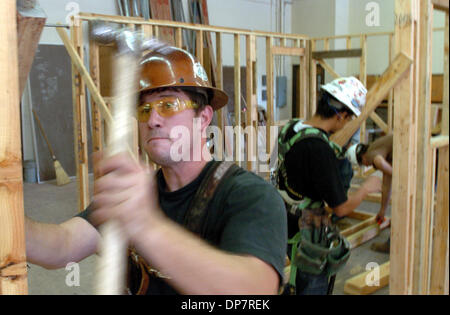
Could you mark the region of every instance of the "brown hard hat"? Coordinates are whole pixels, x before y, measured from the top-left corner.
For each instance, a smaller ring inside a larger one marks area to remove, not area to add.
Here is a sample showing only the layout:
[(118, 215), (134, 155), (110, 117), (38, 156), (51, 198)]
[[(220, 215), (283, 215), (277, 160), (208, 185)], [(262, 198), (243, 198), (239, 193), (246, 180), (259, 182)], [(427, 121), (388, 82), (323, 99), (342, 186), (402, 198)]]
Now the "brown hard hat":
[(207, 93), (208, 97), (208, 103), (216, 110), (226, 105), (228, 101), (228, 97), (226, 93), (219, 89), (212, 87), (209, 81), (205, 71), (201, 64), (189, 53), (185, 50), (170, 46), (158, 49), (149, 53), (142, 58), (141, 65), (140, 88), (140, 93), (166, 87), (174, 87), (198, 89)]

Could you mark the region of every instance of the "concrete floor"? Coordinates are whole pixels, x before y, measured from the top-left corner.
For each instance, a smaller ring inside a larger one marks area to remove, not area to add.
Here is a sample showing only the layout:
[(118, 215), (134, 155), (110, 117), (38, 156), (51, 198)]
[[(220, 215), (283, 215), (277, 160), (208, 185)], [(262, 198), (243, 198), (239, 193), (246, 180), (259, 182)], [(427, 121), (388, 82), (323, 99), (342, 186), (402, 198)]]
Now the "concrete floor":
[[(70, 184), (59, 187), (53, 182), (37, 184), (24, 183), (25, 212), (28, 217), (36, 221), (48, 223), (60, 223), (74, 216), (77, 212), (77, 185), (74, 180)], [(92, 294), (93, 279), (95, 267), (95, 257), (92, 256), (79, 263), (80, 277), (79, 286), (67, 286), (66, 279), (72, 280), (73, 269), (47, 270), (36, 265), (29, 264), (30, 268), (28, 274), (29, 294), (34, 295), (46, 294), (53, 295), (77, 295)], [(338, 273), (335, 284), (334, 295), (340, 295), (344, 294), (344, 285), (346, 280), (360, 273), (365, 271), (366, 265), (370, 262), (375, 262), (381, 264), (389, 260), (389, 255), (374, 252), (370, 250), (370, 245), (374, 242), (384, 241), (389, 237), (390, 229), (386, 229), (376, 238), (353, 250), (348, 262), (341, 272)], [(364, 202), (358, 209), (373, 213), (377, 213), (380, 205), (376, 203)], [(388, 294), (390, 290), (386, 286), (373, 294)], [(390, 208), (387, 214), (390, 217)]]

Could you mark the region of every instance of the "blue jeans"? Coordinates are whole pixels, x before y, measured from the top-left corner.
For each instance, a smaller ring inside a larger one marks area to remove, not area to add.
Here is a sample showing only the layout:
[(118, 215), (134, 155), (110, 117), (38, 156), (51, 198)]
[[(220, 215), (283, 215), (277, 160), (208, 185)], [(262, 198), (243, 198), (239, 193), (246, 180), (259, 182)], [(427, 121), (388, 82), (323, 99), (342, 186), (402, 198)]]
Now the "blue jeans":
[(327, 275), (323, 274), (319, 275), (315, 275), (304, 273), (297, 271), (296, 280), (296, 295), (327, 295), (328, 291), (328, 279)]

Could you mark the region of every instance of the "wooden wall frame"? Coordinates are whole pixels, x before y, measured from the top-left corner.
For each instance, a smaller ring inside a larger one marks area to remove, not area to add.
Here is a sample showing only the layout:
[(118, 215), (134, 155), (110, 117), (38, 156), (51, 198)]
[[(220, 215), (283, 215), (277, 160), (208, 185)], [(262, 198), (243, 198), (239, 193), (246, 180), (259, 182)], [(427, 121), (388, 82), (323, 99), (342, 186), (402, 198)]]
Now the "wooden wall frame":
[[(448, 84), (444, 88), (443, 110), (446, 114), (446, 119), (442, 121), (442, 132), (439, 138), (431, 137), (429, 117), (431, 108), (431, 75), (432, 13), (434, 0), (395, 0), (395, 14), (398, 18), (395, 25), (395, 51), (414, 58), (414, 63), (407, 75), (395, 89), (393, 186), (390, 275), (390, 294), (448, 294), (448, 246), (449, 242), (448, 219), (449, 206), (448, 199)], [(444, 81), (448, 82), (448, 4), (447, 2), (444, 51)], [(434, 202), (434, 178), (435, 168), (434, 157), (439, 147), (439, 159), (436, 202)], [(434, 220), (430, 219), (434, 211)]]
[[(104, 142), (104, 135), (102, 120), (107, 124), (111, 121), (109, 110), (99, 88), (102, 84), (100, 78), (98, 45), (92, 43), (89, 48), (90, 62), (90, 70), (86, 69), (83, 60), (84, 45), (81, 36), (84, 23), (89, 23), (95, 20), (126, 25), (129, 27), (143, 30), (148, 35), (159, 36), (160, 27), (167, 27), (175, 29), (175, 44), (179, 47), (183, 47), (183, 39), (180, 35), (183, 30), (194, 30), (197, 34), (196, 57), (202, 62), (204, 61), (203, 38), (214, 32), (216, 36), (216, 51), (215, 62), (217, 66), (214, 75), (217, 87), (223, 87), (222, 66), (222, 34), (230, 34), (234, 36), (235, 84), (235, 90), (240, 92), (235, 94), (235, 114), (239, 112), (242, 98), (240, 91), (240, 70), (240, 55), (241, 51), (240, 42), (241, 36), (245, 36), (246, 42), (245, 48), (246, 54), (247, 75), (246, 80), (247, 90), (245, 94), (247, 101), (246, 125), (257, 127), (256, 88), (255, 78), (256, 52), (256, 38), (261, 37), (266, 38), (268, 56), (266, 60), (273, 59), (271, 47), (273, 40), (278, 39), (283, 45), (275, 49), (289, 51), (303, 52), (308, 46), (309, 37), (303, 35), (263, 32), (186, 23), (154, 20), (145, 20), (141, 18), (131, 17), (111, 16), (87, 13), (81, 13), (73, 18), (73, 22), (71, 26), (71, 41), (67, 39), (67, 35), (64, 30), (60, 29), (58, 31), (73, 61), (74, 120), (75, 150), (77, 157), (77, 169), (79, 189), (79, 211), (85, 209), (89, 203), (89, 191), (86, 131), (86, 103), (85, 86), (89, 90), (92, 98), (93, 136), (94, 151), (101, 149)], [(270, 127), (273, 123), (273, 91), (271, 96), (268, 95), (267, 116), (267, 135), (270, 136)], [(257, 135), (248, 137), (245, 143), (247, 153), (257, 152)], [(224, 109), (218, 111), (218, 125), (223, 131), (225, 124)], [(273, 80), (273, 62), (269, 61), (267, 76), (268, 86)], [(247, 169), (254, 170), (257, 163), (248, 160), (246, 164), (237, 162)], [(234, 147), (235, 152), (239, 152), (241, 138), (237, 137)], [(240, 125), (242, 116), (236, 115), (236, 125)], [(231, 151), (230, 143), (226, 143), (226, 150)], [(137, 148), (130, 148), (130, 152), (136, 152)], [(305, 90), (302, 95), (305, 99), (307, 95)], [(270, 152), (270, 141), (266, 152)], [(303, 80), (302, 87), (308, 86)]]

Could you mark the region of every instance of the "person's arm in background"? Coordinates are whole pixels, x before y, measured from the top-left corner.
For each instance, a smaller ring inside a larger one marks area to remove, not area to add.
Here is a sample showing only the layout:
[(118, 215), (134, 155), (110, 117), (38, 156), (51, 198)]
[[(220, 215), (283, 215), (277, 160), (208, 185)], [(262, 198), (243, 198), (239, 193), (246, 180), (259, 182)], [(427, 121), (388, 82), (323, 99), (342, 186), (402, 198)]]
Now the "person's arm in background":
[(47, 269), (56, 269), (65, 267), (70, 262), (76, 262), (80, 261), (96, 252), (100, 234), (92, 225), (82, 218), (78, 217), (74, 217), (60, 224), (49, 224), (32, 221), (30, 218), (25, 218), (26, 249), (27, 261), (33, 264), (39, 265)]
[(384, 219), (385, 213), (389, 203), (391, 196), (392, 176), (387, 174), (383, 174), (382, 193), (382, 195), (381, 206), (376, 218), (377, 222), (380, 221), (382, 222)]
[(385, 174), (391, 176), (392, 176), (392, 167), (390, 163), (386, 161), (386, 159), (381, 155), (376, 155), (373, 161), (373, 163), (376, 169), (382, 171), (384, 175)]
[(381, 179), (375, 176), (370, 176), (361, 186), (355, 193), (349, 195), (347, 201), (333, 208), (332, 208), (334, 212), (337, 216), (342, 217), (347, 215), (351, 213), (361, 204), (364, 199), (368, 194), (373, 193), (380, 192), (381, 188)]
[[(347, 194), (342, 181), (342, 174), (339, 168), (341, 166), (338, 162), (333, 151), (329, 149), (329, 145), (320, 140), (312, 139), (308, 142), (296, 144), (298, 145), (291, 150), (298, 150), (304, 152), (311, 152), (306, 162), (314, 189), (321, 193), (323, 199), (338, 217), (342, 217), (352, 213), (362, 202), (369, 193), (381, 192), (381, 179), (375, 176), (371, 176), (365, 180), (357, 191), (351, 194)], [(294, 158), (291, 166), (293, 170), (299, 164)]]

